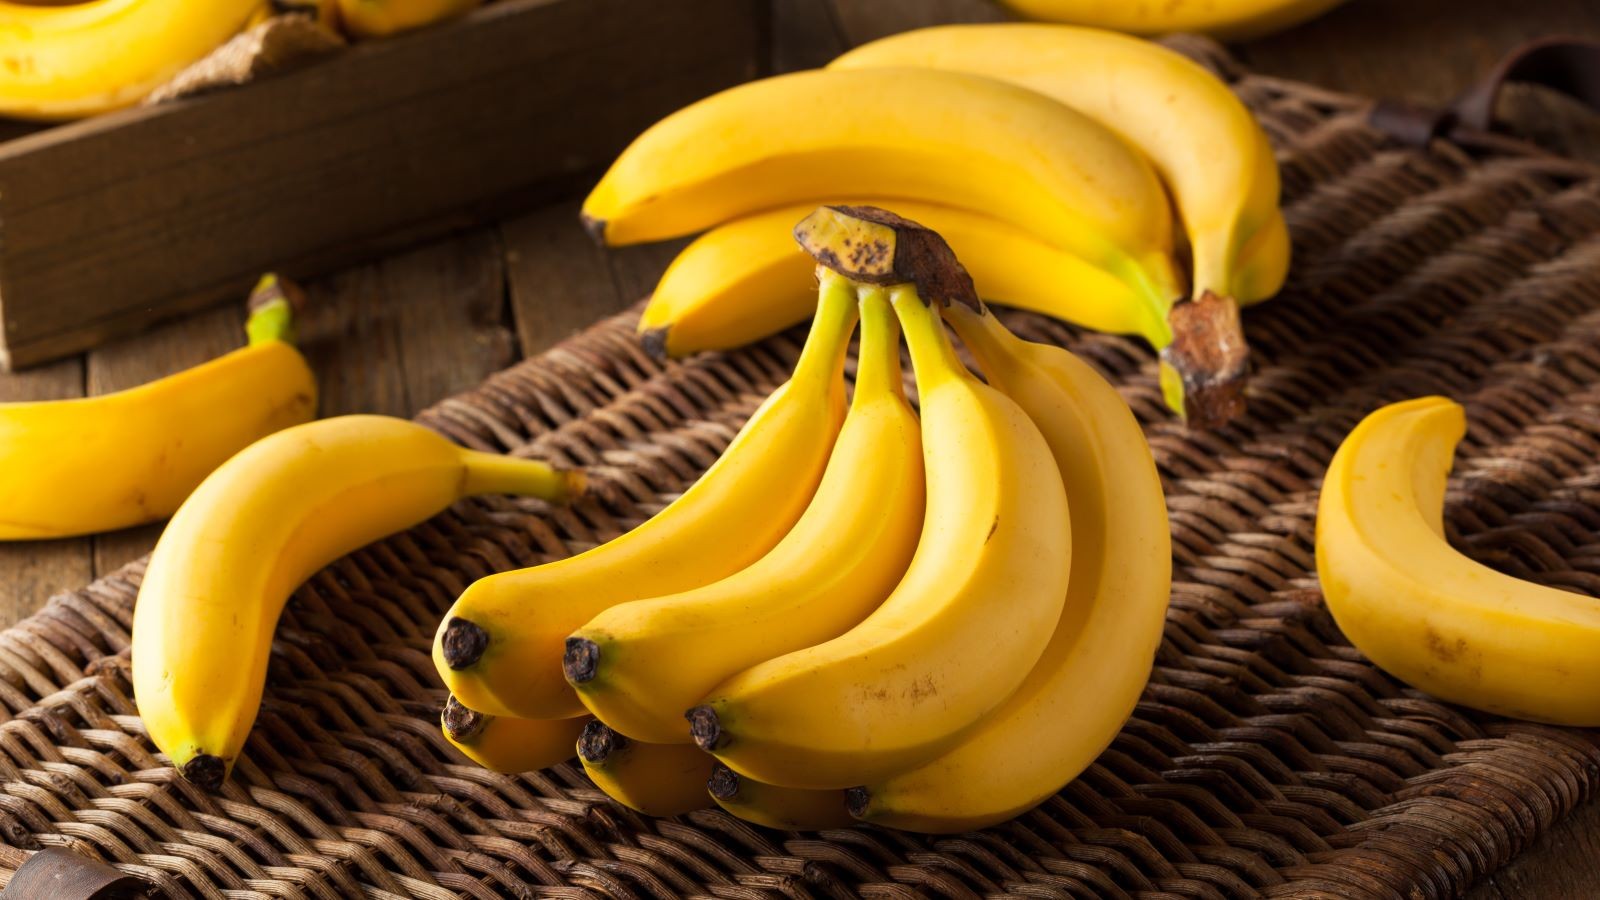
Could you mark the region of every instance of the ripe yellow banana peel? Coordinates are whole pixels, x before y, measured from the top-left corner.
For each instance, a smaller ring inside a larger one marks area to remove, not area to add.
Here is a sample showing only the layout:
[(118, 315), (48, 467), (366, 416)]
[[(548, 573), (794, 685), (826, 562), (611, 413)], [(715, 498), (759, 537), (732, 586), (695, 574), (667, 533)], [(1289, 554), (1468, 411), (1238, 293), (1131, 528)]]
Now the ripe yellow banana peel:
[(463, 15), (482, 5), (483, 0), (337, 0), (340, 20), (345, 31), (351, 37), (357, 39), (379, 38), (424, 27)]
[(1321, 491), (1316, 530), (1316, 560), (1323, 593), (1336, 622), (1353, 644), (1385, 671), (1444, 700), (1503, 715), (1566, 726), (1600, 727), (1600, 599), (1516, 579), (1471, 560), (1447, 544), (1443, 523), (1443, 501), (1455, 447), (1467, 431), (1463, 407), (1444, 397), (1426, 397), (1385, 406), (1365, 418), (1346, 438), (1331, 463)]
[(563, 503), (582, 489), (581, 473), (560, 471), (542, 462), (463, 449), (415, 422), (382, 416), (351, 415), (299, 425), (258, 441), (217, 469), (187, 499), (162, 534), (147, 566), (134, 613), (131, 663), (135, 698), (150, 737), (187, 779), (207, 788), (219, 787), (241, 751), (260, 706), (273, 631), (290, 593), (302, 582), (338, 557), (435, 515), (463, 496), (491, 493), (525, 494)]
[(1202, 33), (1224, 41), (1241, 41), (1266, 36), (1317, 17), (1341, 4), (1344, 0), (1000, 0), (1015, 11), (1031, 18), (1081, 25), (1143, 35), (1155, 35), (1180, 32)]
[(271, 5), (267, 0), (97, 0), (66, 6), (46, 6), (0, 1), (0, 116), (50, 121), (78, 118), (132, 105), (245, 28)]
[(0, 540), (48, 539), (103, 532), (168, 518), (207, 475), (254, 440), (313, 418), (317, 393), (314, 375), (292, 343), (292, 310), (275, 277), (267, 276), (253, 295), (248, 346), (196, 367), (129, 390), (83, 399), (0, 404)]

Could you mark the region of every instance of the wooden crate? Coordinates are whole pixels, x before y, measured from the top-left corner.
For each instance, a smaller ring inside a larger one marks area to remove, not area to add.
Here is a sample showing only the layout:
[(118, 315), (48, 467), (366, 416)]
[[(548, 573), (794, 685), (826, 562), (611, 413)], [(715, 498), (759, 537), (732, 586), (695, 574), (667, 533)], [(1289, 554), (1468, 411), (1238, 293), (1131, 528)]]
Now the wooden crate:
[(321, 63), (239, 89), (51, 128), (0, 143), (0, 367), (22, 367), (86, 349), (101, 340), (243, 292), (265, 268), (309, 276), (399, 245), (494, 217), (579, 186), (648, 124), (687, 102), (758, 74), (767, 34), (763, 0), (503, 0), (461, 20), (410, 35), (364, 44)]

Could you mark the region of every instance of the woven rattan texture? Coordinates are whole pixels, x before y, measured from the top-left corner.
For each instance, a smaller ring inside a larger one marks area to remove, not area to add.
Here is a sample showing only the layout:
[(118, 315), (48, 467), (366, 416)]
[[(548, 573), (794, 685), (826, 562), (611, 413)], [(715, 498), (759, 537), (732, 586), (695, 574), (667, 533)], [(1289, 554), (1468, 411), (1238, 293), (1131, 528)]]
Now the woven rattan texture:
[(503, 499), (476, 501), (337, 563), (299, 591), (279, 632), (265, 707), (243, 762), (221, 795), (204, 796), (152, 755), (130, 696), (125, 655), (139, 564), (65, 597), (0, 637), (0, 872), (15, 868), (33, 848), (63, 846), (110, 861), (179, 897), (469, 898), (593, 895), (759, 897), (1443, 897), (1496, 867), (1592, 792), (1600, 778), (1600, 742), (1592, 735), (1471, 716), (1402, 688), (1344, 643), (1319, 602), (1312, 551), (1315, 487), (1338, 441), (1366, 410), (1400, 398), (1440, 391), (1465, 401), (1472, 422), (1446, 515), (1458, 546), (1516, 576), (1600, 595), (1600, 183), (1591, 169), (1540, 154), (1399, 147), (1365, 126), (1360, 102), (1296, 85), (1240, 76), (1237, 88), (1260, 113), (1280, 150), (1298, 264), (1284, 297), (1247, 314), (1256, 367), (1247, 420), (1214, 434), (1191, 433), (1162, 413), (1150, 350), (1131, 340), (1082, 333), (1036, 316), (1007, 316), (1021, 334), (1070, 346), (1114, 379), (1146, 425), (1169, 492), (1177, 569), (1166, 640), (1139, 712), (1097, 764), (1040, 810), (984, 833), (934, 839), (865, 828), (808, 835), (760, 831), (716, 811), (652, 821), (611, 805), (571, 766), (510, 778), (469, 766), (436, 733), (440, 691), (427, 652), (438, 616), (472, 578), (581, 550), (643, 520), (706, 467), (795, 356), (792, 334), (740, 352), (662, 366), (639, 351), (624, 315), (426, 412), (423, 420), (462, 442), (589, 466), (601, 489), (571, 511)]

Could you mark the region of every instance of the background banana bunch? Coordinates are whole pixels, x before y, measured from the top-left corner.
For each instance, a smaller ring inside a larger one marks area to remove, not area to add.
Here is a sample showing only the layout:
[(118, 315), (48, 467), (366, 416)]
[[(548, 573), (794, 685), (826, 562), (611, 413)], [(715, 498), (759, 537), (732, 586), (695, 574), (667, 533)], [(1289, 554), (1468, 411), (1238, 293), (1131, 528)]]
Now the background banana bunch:
[(95, 0), (63, 6), (0, 0), (0, 59), (6, 62), (0, 83), (0, 116), (51, 121), (78, 118), (133, 105), (242, 31), (281, 11), (312, 14), (321, 25), (352, 39), (380, 37), (423, 26), (470, 11), (483, 0)]
[[(1131, 712), (1148, 675), (1163, 625), (1170, 580), (1170, 547), (1164, 500), (1151, 453), (1131, 412), (1107, 382), (1064, 350), (1017, 340), (978, 301), (970, 279), (938, 234), (879, 208), (825, 206), (793, 230), (817, 267), (816, 316), (792, 379), (761, 408), (721, 458), (688, 492), (638, 529), (575, 558), (483, 579), (462, 594), (439, 629), (434, 657), (460, 717), (487, 728), (444, 728), (474, 759), (512, 771), (530, 759), (489, 749), (493, 728), (556, 732), (592, 714), (577, 750), (595, 783), (627, 806), (657, 814), (681, 813), (713, 801), (747, 820), (778, 827), (818, 828), (865, 820), (925, 831), (962, 830), (1009, 818), (1053, 793), (1094, 760)], [(858, 317), (862, 338), (847, 412), (841, 359)], [(910, 349), (919, 404), (914, 412), (903, 391), (901, 335)], [(979, 380), (956, 355), (944, 323), (954, 327), (986, 375)]]
[(1226, 86), (1194, 62), (1155, 44), (1106, 31), (1057, 25), (1001, 24), (933, 28), (897, 35), (854, 49), (822, 70), (779, 76), (730, 89), (675, 113), (643, 133), (617, 160), (586, 200), (582, 214), (596, 236), (618, 246), (706, 231), (668, 268), (639, 323), (646, 347), (671, 355), (736, 346), (803, 320), (813, 309), (808, 275), (775, 224), (807, 205), (851, 199), (889, 203), (942, 232), (970, 268), (981, 296), (1099, 329), (1140, 334), (1161, 352), (1162, 384), (1170, 405), (1198, 426), (1223, 422), (1241, 412), (1248, 356), (1237, 308), (1275, 295), (1287, 272), (1291, 245), (1280, 209), (1277, 161), (1259, 124)]

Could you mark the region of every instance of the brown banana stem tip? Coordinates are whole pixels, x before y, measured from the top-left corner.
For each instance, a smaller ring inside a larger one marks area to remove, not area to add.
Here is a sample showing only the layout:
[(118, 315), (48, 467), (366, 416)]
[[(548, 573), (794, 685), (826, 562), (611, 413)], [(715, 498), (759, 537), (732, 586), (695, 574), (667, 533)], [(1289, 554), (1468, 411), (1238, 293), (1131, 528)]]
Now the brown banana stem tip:
[(1172, 344), (1160, 351), (1162, 358), (1180, 377), (1184, 395), (1184, 415), (1190, 426), (1198, 428), (1218, 427), (1244, 414), (1245, 406), (1243, 391), (1248, 372), (1249, 350), (1243, 333), (1238, 306), (1233, 299), (1206, 290), (1199, 298), (1178, 300), (1169, 312), (1169, 322), (1174, 338)]
[(489, 643), (489, 634), (481, 627), (460, 617), (452, 617), (447, 624), (441, 640), (441, 649), (446, 662), (452, 670), (460, 670), (476, 663), (481, 658)]
[(583, 684), (594, 678), (600, 661), (600, 648), (592, 641), (582, 638), (570, 637), (566, 639), (563, 660), (563, 671), (567, 680), (574, 684)]
[(706, 752), (712, 752), (722, 745), (724, 736), (721, 730), (717, 714), (711, 707), (702, 705), (692, 708), (685, 713), (685, 718), (690, 722), (690, 732), (697, 745)]
[(608, 222), (585, 213), (580, 213), (580, 220), (584, 229), (594, 241), (602, 245), (606, 244), (605, 233)]
[(714, 798), (724, 801), (732, 800), (738, 796), (740, 787), (740, 779), (738, 775), (725, 765), (720, 763), (715, 763), (707, 782), (707, 789)]
[(658, 361), (664, 361), (669, 358), (667, 347), (669, 327), (665, 326), (640, 332), (639, 341), (642, 348), (649, 356)]
[(820, 264), (854, 281), (883, 285), (912, 283), (926, 303), (947, 306), (960, 302), (981, 313), (983, 309), (971, 277), (944, 239), (935, 231), (877, 206), (821, 206), (795, 226), (794, 235), (800, 246)]
[(208, 754), (199, 754), (180, 767), (180, 774), (187, 780), (205, 790), (214, 792), (220, 790), (227, 774), (226, 763), (219, 757)]
[(307, 306), (307, 294), (301, 285), (276, 273), (266, 273), (260, 278), (247, 299), (247, 313), (253, 313), (270, 303), (280, 299), (286, 301), (293, 312), (299, 313)]
[(466, 743), (476, 737), (487, 725), (491, 717), (462, 705), (455, 696), (451, 695), (447, 700), (441, 714), (441, 724), (450, 739), (458, 743)]
[(612, 755), (625, 749), (629, 743), (629, 739), (597, 720), (588, 723), (580, 734), (577, 745), (578, 752), (583, 761), (593, 765), (602, 764)]
[(859, 818), (865, 814), (870, 803), (870, 793), (866, 787), (858, 786), (846, 790), (845, 800), (847, 813), (854, 817)]

